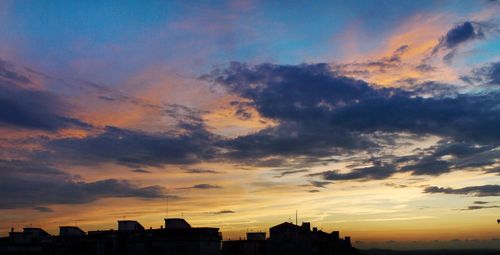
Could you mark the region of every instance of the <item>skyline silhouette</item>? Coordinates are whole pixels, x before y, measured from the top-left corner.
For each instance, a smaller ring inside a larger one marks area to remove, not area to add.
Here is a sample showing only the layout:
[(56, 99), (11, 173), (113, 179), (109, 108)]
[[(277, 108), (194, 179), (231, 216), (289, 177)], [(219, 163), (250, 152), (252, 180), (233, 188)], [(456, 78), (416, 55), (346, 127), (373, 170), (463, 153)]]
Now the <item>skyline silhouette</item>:
[(84, 231), (75, 226), (59, 226), (59, 236), (51, 235), (42, 229), (34, 227), (25, 227), (22, 232), (16, 232), (13, 227), (8, 237), (0, 238), (0, 254), (137, 254), (218, 255), (245, 255), (286, 254), (307, 255), (312, 254), (319, 255), (326, 254), (351, 255), (361, 254), (358, 250), (352, 247), (350, 236), (341, 238), (338, 231), (326, 233), (313, 227), (307, 222), (303, 222), (301, 226), (287, 222), (269, 228), (269, 237), (266, 239), (266, 232), (247, 232), (247, 239), (231, 240), (223, 240), (219, 228), (209, 227), (193, 227), (183, 218), (165, 218), (165, 224), (155, 229), (151, 227), (147, 229), (135, 220), (119, 220), (117, 229)]

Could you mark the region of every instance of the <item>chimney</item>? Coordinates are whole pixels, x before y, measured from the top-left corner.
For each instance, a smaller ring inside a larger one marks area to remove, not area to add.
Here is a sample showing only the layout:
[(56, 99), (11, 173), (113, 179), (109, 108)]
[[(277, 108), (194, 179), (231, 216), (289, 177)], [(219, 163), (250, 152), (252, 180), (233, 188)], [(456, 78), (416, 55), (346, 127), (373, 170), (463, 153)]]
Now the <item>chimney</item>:
[(317, 232), (317, 227), (313, 227), (313, 232)]
[(14, 233), (14, 229), (15, 228), (11, 227), (11, 233)]

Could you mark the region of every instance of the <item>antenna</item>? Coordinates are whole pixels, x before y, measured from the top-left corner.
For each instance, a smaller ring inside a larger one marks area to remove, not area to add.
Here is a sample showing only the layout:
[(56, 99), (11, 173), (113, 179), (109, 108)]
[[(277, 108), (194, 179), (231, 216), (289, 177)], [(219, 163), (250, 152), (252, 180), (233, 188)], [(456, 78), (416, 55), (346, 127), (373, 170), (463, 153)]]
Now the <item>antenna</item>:
[(298, 212), (296, 208), (296, 224), (298, 227)]
[(170, 197), (166, 196), (166, 208), (165, 215), (166, 213), (165, 217), (168, 218), (169, 208), (169, 198)]

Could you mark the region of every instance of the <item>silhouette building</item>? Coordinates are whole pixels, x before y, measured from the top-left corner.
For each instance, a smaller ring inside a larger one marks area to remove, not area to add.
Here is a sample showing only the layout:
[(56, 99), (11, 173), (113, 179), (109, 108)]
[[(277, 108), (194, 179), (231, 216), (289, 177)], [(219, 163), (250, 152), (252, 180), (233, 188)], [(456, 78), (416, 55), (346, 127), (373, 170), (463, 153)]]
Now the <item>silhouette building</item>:
[(247, 240), (229, 240), (223, 242), (222, 255), (262, 255), (266, 254), (266, 232), (253, 232), (251, 233), (247, 233)]
[(305, 222), (300, 226), (291, 223), (285, 222), (270, 228), (270, 236), (266, 240), (266, 233), (247, 233), (247, 240), (242, 240), (224, 241), (222, 252), (223, 255), (312, 255), (351, 255), (360, 254), (356, 249), (351, 246), (350, 237), (340, 238), (338, 230), (330, 233), (323, 232), (314, 227), (311, 231), (310, 223)]
[(165, 255), (220, 255), (222, 237), (218, 228), (193, 228), (183, 219), (165, 219), (165, 228), (153, 229), (145, 229), (139, 222), (128, 220), (118, 221), (118, 230), (99, 230), (86, 233), (77, 227), (61, 226), (59, 236), (52, 236), (40, 228), (26, 228), (21, 232), (11, 231), (8, 238), (1, 238), (0, 243), (0, 254), (65, 254), (125, 255), (148, 255), (152, 254)]
[(285, 222), (270, 228), (270, 236), (267, 242), (267, 254), (280, 255), (300, 255), (304, 254), (317, 255), (350, 254), (359, 254), (359, 252), (351, 246), (350, 237), (340, 238), (338, 230), (330, 233), (323, 232), (314, 227), (311, 231), (310, 223), (305, 222), (300, 226), (291, 223)]
[(118, 229), (90, 231), (86, 233), (76, 226), (60, 226), (58, 236), (53, 236), (40, 228), (24, 228), (22, 232), (16, 232), (12, 229), (8, 237), (0, 238), (0, 254), (23, 254), (62, 255), (66, 254), (77, 255), (89, 254), (102, 255), (241, 255), (352, 255), (360, 253), (350, 245), (350, 237), (340, 238), (338, 231), (327, 233), (315, 228), (311, 230), (310, 223), (304, 223), (300, 226), (286, 222), (270, 228), (268, 239), (265, 232), (253, 232), (247, 233), (247, 239), (221, 242), (222, 236), (218, 228), (200, 227), (192, 227), (185, 219), (175, 218), (165, 219), (165, 227), (145, 229), (139, 222), (131, 220), (124, 220), (118, 221)]

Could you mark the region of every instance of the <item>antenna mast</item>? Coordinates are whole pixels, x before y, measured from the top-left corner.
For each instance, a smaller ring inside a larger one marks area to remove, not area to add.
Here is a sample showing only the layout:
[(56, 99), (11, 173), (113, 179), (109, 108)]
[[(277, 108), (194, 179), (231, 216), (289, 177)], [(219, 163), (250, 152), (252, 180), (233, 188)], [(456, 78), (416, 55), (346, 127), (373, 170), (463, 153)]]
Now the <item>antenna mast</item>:
[(168, 218), (169, 208), (169, 200), (167, 195), (166, 198), (166, 209), (165, 214), (166, 212), (166, 218)]

